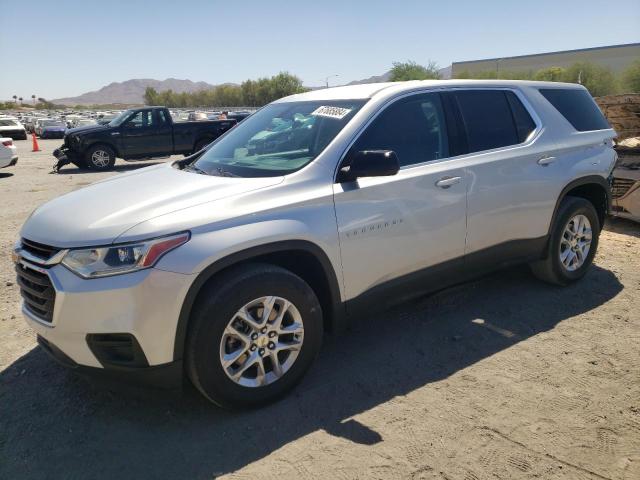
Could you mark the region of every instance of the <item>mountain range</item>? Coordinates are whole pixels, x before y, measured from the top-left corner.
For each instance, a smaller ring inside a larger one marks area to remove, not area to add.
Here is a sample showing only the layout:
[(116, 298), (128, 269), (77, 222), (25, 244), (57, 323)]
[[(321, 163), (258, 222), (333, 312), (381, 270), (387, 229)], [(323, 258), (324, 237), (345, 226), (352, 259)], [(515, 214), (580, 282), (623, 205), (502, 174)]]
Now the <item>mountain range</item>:
[(145, 79), (133, 79), (121, 82), (114, 82), (96, 91), (88, 92), (76, 97), (61, 98), (52, 100), (53, 103), (63, 105), (119, 104), (144, 104), (143, 96), (146, 88), (151, 87), (159, 91), (168, 90), (170, 89), (177, 93), (187, 92), (187, 93), (214, 88), (216, 86), (205, 82), (194, 82), (190, 80), (185, 80), (170, 78), (165, 80)]
[[(146, 88), (151, 87), (157, 91), (172, 90), (179, 93), (185, 92), (189, 93), (202, 90), (212, 89), (216, 86), (202, 81), (196, 82), (186, 79), (185, 80), (169, 78), (165, 80), (145, 79), (133, 79), (121, 82), (114, 82), (96, 91), (88, 92), (78, 96), (62, 98), (51, 100), (54, 104), (74, 106), (75, 105), (90, 105), (95, 104), (99, 105), (114, 104), (144, 104), (143, 96)], [(384, 74), (350, 82), (346, 85), (353, 85), (388, 81), (392, 72), (387, 70)], [(451, 66), (440, 69), (441, 78), (446, 79), (451, 78)]]

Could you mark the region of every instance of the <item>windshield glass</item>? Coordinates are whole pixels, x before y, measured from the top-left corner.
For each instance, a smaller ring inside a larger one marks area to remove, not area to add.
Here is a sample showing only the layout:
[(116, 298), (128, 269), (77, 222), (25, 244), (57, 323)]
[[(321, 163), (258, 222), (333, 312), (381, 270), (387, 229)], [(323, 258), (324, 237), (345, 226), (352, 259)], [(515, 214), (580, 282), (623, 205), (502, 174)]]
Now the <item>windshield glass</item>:
[(318, 156), (364, 104), (367, 100), (351, 100), (325, 101), (310, 101), (277, 103), (269, 105), (249, 117), (206, 150), (191, 167), (198, 172), (216, 175), (224, 174), (243, 177), (264, 177), (285, 175), (293, 172), (305, 166)]
[(17, 124), (17, 122), (13, 120), (9, 119), (0, 119), (0, 126), (16, 126)]
[[(108, 124), (109, 126), (116, 127), (121, 125), (129, 116), (132, 112), (134, 110), (125, 110), (113, 118)], [(107, 114), (102, 117), (104, 120), (108, 120), (111, 116), (111, 114)]]
[(52, 120), (49, 120), (42, 122), (43, 127), (44, 126), (64, 126), (64, 123), (60, 122), (62, 121)]

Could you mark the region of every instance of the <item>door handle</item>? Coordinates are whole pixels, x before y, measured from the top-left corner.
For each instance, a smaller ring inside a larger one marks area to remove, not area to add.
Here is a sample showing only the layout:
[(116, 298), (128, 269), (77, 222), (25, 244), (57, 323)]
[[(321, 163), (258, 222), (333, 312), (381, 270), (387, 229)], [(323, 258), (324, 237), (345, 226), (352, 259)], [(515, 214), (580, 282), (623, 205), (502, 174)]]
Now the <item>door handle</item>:
[(544, 157), (538, 160), (537, 163), (542, 166), (547, 166), (555, 162), (555, 157), (551, 156), (547, 157)]
[(444, 177), (437, 181), (435, 184), (437, 187), (445, 189), (449, 188), (453, 185), (457, 184), (461, 181), (462, 177), (456, 176), (458, 177)]

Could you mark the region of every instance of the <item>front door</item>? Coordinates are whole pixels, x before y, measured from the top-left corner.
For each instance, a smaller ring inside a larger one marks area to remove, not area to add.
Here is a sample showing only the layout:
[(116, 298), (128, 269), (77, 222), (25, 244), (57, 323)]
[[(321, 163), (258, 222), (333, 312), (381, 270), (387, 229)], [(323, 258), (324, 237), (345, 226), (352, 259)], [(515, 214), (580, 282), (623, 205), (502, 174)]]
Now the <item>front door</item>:
[(125, 122), (121, 128), (121, 135), (122, 155), (126, 158), (141, 158), (167, 155), (166, 146), (160, 141), (162, 128), (158, 123), (158, 119), (154, 114), (152, 109), (138, 111), (134, 114)]
[(448, 132), (440, 95), (436, 93), (421, 93), (399, 99), (383, 110), (357, 139), (350, 151), (375, 150), (394, 150), (402, 167), (395, 176), (368, 178), (361, 178), (354, 182), (334, 184), (334, 197), (344, 276), (344, 287), (347, 300), (369, 298), (366, 294), (381, 291), (401, 291), (404, 285), (427, 278), (423, 273), (451, 270), (462, 264), (465, 246), (466, 220), (466, 180), (464, 171), (454, 158), (450, 160)]

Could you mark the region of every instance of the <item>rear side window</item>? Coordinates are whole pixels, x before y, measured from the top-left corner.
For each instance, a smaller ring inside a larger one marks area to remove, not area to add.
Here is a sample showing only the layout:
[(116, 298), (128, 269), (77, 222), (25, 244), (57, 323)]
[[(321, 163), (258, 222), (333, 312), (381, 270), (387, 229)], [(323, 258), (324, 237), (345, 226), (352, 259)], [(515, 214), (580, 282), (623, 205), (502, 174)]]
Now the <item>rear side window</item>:
[(604, 116), (601, 112), (589, 93), (585, 90), (579, 89), (557, 89), (539, 89), (540, 93), (554, 106), (577, 131), (588, 131), (606, 129), (611, 128)]
[(504, 91), (496, 90), (468, 90), (454, 93), (467, 135), (469, 153), (497, 148), (521, 143), (512, 112), (510, 104)]

